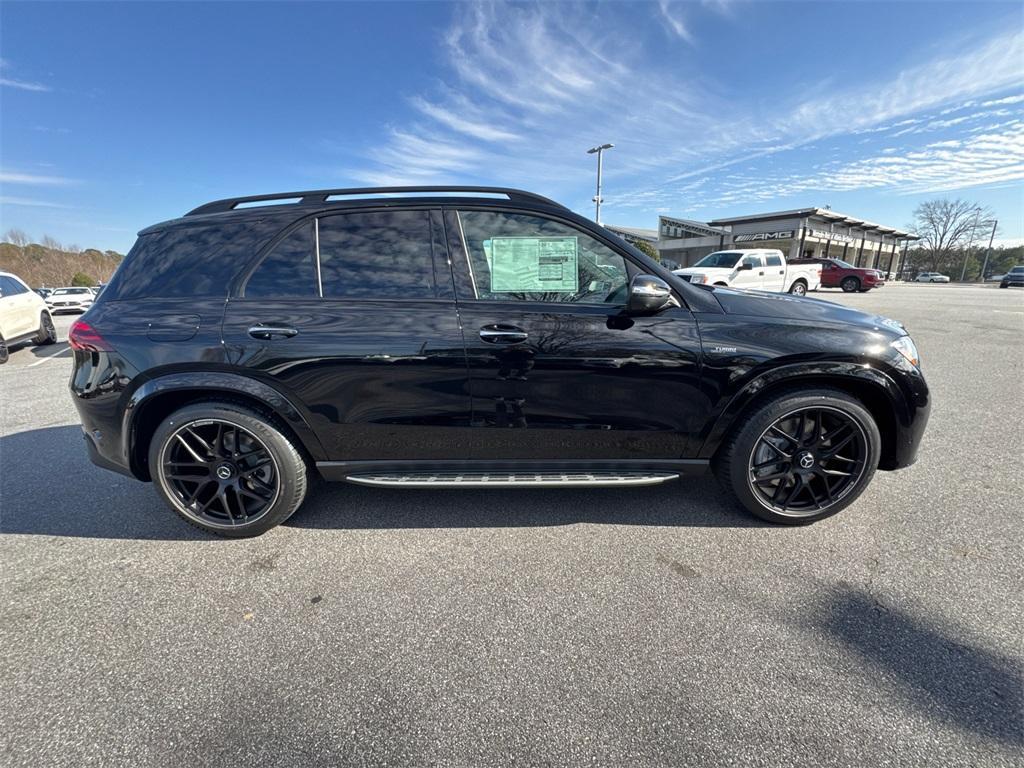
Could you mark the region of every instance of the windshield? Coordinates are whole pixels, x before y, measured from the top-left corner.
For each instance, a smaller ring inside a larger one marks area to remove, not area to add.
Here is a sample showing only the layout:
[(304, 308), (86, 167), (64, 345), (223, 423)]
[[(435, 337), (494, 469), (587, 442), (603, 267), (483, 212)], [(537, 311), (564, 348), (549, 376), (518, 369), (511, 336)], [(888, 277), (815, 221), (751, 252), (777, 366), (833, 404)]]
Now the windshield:
[(1009, 271), (1013, 274), (1019, 274), (1024, 273), (1024, 266), (1018, 266), (1013, 268)]
[(703, 258), (693, 266), (697, 267), (726, 268), (733, 268), (736, 264), (742, 254), (737, 252), (716, 252), (708, 255)]
[(838, 259), (834, 259), (835, 264), (842, 268), (851, 269), (855, 269), (855, 266)]
[(90, 291), (86, 288), (63, 288), (54, 291), (53, 295), (84, 294)]

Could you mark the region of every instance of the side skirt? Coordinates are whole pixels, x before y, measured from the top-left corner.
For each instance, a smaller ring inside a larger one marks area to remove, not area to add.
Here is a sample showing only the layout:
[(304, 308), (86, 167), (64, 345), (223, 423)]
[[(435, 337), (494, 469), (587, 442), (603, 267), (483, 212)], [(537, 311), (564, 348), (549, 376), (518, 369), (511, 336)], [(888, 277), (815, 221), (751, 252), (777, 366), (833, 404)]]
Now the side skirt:
[(684, 476), (702, 475), (708, 470), (709, 459), (667, 460), (515, 460), (401, 461), (321, 461), (315, 466), (327, 481), (343, 481), (376, 486), (430, 487), (530, 486), (535, 487), (566, 486), (592, 486), (655, 485)]

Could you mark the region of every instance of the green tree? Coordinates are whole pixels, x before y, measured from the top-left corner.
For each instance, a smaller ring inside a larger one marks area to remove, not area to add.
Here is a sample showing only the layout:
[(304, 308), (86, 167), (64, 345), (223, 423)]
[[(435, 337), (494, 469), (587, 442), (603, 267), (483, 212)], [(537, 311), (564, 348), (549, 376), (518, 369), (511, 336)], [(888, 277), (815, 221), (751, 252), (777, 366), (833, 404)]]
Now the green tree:
[(659, 252), (653, 244), (645, 240), (637, 239), (631, 243), (639, 250), (656, 261), (660, 263), (661, 260)]
[(94, 283), (93, 279), (87, 274), (80, 272), (76, 272), (71, 281), (71, 286), (86, 286), (84, 287), (92, 286)]

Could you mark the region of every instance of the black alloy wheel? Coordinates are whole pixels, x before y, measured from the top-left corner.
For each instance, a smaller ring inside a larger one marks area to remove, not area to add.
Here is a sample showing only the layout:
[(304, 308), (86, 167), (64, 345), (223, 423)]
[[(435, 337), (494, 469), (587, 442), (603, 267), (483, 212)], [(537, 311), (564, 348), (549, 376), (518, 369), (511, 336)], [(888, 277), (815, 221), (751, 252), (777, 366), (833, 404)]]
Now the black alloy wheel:
[(179, 427), (165, 444), (161, 459), (160, 477), (185, 514), (207, 525), (236, 526), (258, 521), (275, 502), (279, 493), (279, 470), (267, 447), (258, 437), (237, 424), (222, 419), (204, 419), (191, 422)]
[(40, 328), (38, 333), (34, 340), (35, 345), (51, 345), (57, 343), (57, 333), (52, 319), (49, 312), (43, 311), (40, 317)]
[(270, 415), (235, 402), (205, 401), (186, 405), (169, 416), (149, 437), (148, 465), (156, 490), (173, 510), (190, 524), (220, 536), (239, 538), (259, 535), (288, 519), (301, 505), (307, 489), (308, 471), (299, 443)]
[(735, 429), (714, 457), (712, 466), (723, 489), (754, 515), (769, 522), (790, 525), (802, 525), (833, 515), (853, 503), (867, 487), (879, 463), (882, 441), (878, 426), (869, 410), (849, 393), (825, 387), (784, 391), (760, 402), (737, 420)]
[(842, 280), (840, 286), (844, 292), (857, 292), (860, 288), (860, 280), (854, 277), (847, 277)]
[(750, 488), (760, 503), (776, 514), (797, 517), (817, 515), (843, 499), (863, 476), (869, 455), (868, 437), (859, 423), (841, 410), (829, 407), (808, 407), (781, 417), (764, 430), (750, 455), (748, 466)]

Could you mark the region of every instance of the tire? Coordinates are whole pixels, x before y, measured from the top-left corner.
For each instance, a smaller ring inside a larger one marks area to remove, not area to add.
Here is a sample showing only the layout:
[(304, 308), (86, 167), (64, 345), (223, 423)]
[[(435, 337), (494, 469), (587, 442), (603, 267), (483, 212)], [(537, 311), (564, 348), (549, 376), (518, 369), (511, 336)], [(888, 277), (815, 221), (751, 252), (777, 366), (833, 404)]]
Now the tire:
[(149, 464), (155, 487), (168, 506), (189, 523), (205, 531), (226, 537), (239, 538), (257, 536), (287, 520), (301, 505), (307, 489), (307, 466), (297, 445), (269, 417), (243, 406), (224, 402), (207, 402), (188, 405), (175, 412), (156, 429), (150, 445)]
[(841, 289), (845, 292), (850, 293), (860, 291), (861, 283), (859, 279), (855, 277), (847, 277), (842, 280), (840, 284)]
[(0, 364), (3, 364), (7, 362), (9, 358), (9, 350), (5, 341), (2, 335), (0, 335)]
[(1000, 289), (1004, 289), (1008, 288), (1008, 284), (1000, 284), (999, 287)]
[[(768, 522), (792, 525), (807, 524), (833, 515), (853, 503), (868, 485), (878, 464), (882, 439), (871, 413), (858, 401), (843, 391), (826, 388), (785, 391), (759, 405), (744, 417), (719, 451), (713, 464), (717, 478), (727, 493), (754, 515)], [(815, 434), (825, 439), (812, 444)], [(802, 464), (809, 454), (810, 464)]]
[(48, 312), (43, 311), (40, 315), (40, 328), (38, 334), (34, 337), (33, 342), (36, 345), (51, 345), (56, 343), (57, 339), (57, 334), (51, 317)]
[(807, 284), (802, 280), (796, 280), (790, 287), (788, 293), (799, 296), (805, 296), (807, 292)]

